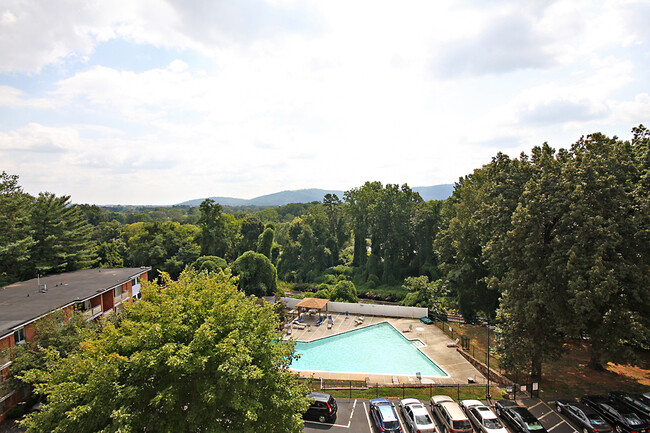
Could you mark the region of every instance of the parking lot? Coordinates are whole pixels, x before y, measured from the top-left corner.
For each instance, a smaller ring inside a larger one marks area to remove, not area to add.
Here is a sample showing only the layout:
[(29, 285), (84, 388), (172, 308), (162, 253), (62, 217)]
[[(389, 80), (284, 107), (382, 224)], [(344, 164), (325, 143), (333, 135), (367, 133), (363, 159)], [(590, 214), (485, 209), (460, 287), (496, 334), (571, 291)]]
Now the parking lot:
[[(334, 424), (322, 424), (317, 422), (305, 421), (304, 432), (317, 432), (321, 431), (354, 433), (371, 432), (376, 431), (369, 412), (369, 399), (349, 399), (337, 398), (338, 409), (337, 418)], [(532, 414), (536, 416), (549, 433), (579, 433), (573, 426), (554, 410), (554, 405), (538, 399), (527, 399), (518, 401), (520, 405), (526, 406)], [(407, 433), (401, 414), (397, 409), (398, 399), (391, 398), (390, 400), (395, 406), (403, 431)], [(424, 400), (426, 408), (430, 409), (429, 402)], [(440, 421), (434, 415), (434, 420), (438, 426)], [(511, 426), (505, 425), (508, 430), (513, 433)]]

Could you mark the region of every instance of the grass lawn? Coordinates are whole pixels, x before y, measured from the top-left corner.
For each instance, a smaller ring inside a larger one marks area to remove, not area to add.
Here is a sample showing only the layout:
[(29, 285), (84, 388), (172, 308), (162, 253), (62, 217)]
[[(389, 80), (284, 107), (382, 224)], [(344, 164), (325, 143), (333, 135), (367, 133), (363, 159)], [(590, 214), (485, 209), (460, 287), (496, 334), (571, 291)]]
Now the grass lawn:
[[(650, 351), (639, 351), (637, 355), (641, 361), (639, 366), (615, 364), (611, 363), (607, 364), (604, 371), (595, 371), (588, 367), (589, 358), (588, 347), (586, 343), (581, 341), (571, 341), (565, 344), (566, 352), (559, 360), (545, 362), (543, 368), (543, 379), (540, 385), (541, 397), (549, 398), (562, 397), (578, 397), (590, 394), (600, 394), (616, 390), (631, 392), (650, 392)], [(471, 325), (451, 323), (444, 323), (444, 331), (450, 335), (448, 327), (452, 327), (454, 335), (464, 335), (470, 337), (472, 346), (468, 352), (484, 363), (487, 345), (487, 331), (485, 327)], [(498, 358), (492, 355), (490, 362), (492, 368), (498, 368)], [(490, 337), (490, 347), (495, 347), (495, 343), (491, 332)], [(435, 324), (441, 328), (440, 323)]]

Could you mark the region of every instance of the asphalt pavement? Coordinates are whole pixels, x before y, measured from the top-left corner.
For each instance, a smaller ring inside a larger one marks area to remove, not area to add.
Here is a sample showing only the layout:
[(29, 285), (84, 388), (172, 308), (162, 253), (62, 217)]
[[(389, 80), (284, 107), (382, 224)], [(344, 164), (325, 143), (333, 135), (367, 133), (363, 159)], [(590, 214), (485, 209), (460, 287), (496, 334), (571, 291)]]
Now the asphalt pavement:
[[(334, 423), (322, 423), (305, 421), (304, 433), (325, 431), (335, 433), (365, 433), (377, 431), (371, 418), (368, 399), (350, 399), (338, 398), (337, 402), (338, 408), (337, 418)], [(556, 412), (553, 402), (545, 402), (540, 399), (526, 399), (516, 401), (521, 405), (527, 407), (532, 414), (536, 416), (549, 433), (579, 433), (563, 416)], [(399, 399), (391, 398), (389, 400), (394, 404), (403, 432), (408, 432), (401, 414), (398, 409)], [(439, 433), (443, 433), (439, 427), (440, 423), (434, 413), (433, 418)], [(515, 433), (510, 425), (505, 425), (507, 430), (511, 433)], [(423, 401), (428, 410), (430, 410), (429, 401)]]

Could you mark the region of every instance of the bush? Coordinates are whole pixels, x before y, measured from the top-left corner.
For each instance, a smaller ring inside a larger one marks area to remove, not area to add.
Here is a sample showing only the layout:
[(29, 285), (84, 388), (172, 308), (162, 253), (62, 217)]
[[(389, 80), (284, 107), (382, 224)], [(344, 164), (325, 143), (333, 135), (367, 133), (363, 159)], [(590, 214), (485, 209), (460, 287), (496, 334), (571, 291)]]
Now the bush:
[(323, 288), (319, 290), (312, 296), (316, 298), (326, 299), (330, 299), (330, 297), (331, 293), (329, 289), (325, 288)]
[(370, 289), (375, 289), (379, 286), (380, 282), (379, 278), (375, 275), (373, 274), (369, 275), (366, 286)]
[(326, 269), (325, 274), (338, 275), (343, 275), (347, 277), (351, 277), (353, 275), (353, 271), (354, 269), (350, 266), (341, 265), (337, 265)]
[(334, 288), (331, 294), (330, 299), (337, 302), (358, 302), (357, 289), (351, 281), (343, 281), (339, 281)]

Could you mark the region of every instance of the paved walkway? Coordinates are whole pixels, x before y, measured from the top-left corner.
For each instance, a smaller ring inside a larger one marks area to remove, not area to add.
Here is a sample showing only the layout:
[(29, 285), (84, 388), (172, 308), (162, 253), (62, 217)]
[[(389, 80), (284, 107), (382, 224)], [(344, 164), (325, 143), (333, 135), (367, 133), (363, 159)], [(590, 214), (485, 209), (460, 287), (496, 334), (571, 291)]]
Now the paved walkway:
[[(454, 384), (461, 383), (467, 383), (468, 377), (472, 377), (477, 383), (486, 383), (485, 377), (457, 352), (456, 348), (446, 347), (452, 340), (438, 328), (434, 325), (424, 325), (419, 319), (372, 316), (365, 316), (362, 324), (356, 324), (357, 315), (351, 315), (347, 317), (342, 313), (327, 313), (332, 315), (334, 323), (331, 329), (327, 329), (327, 320), (319, 326), (315, 326), (318, 316), (303, 315), (303, 322), (308, 325), (304, 330), (292, 329), (292, 334), (284, 338), (293, 338), (299, 341), (310, 341), (378, 323), (388, 321), (408, 339), (419, 339), (426, 345), (420, 349), (448, 374), (447, 378), (422, 376), (422, 383)], [(325, 379), (352, 380), (368, 380), (372, 383), (394, 383), (393, 376), (353, 373), (305, 372), (305, 376), (321, 377)], [(414, 384), (420, 383), (415, 376), (395, 376), (399, 383)]]

